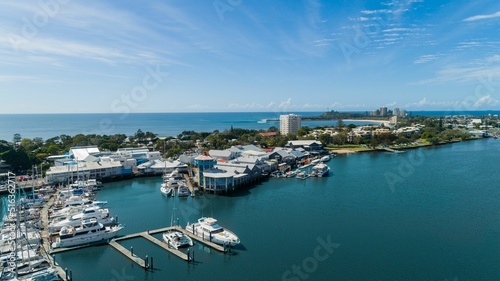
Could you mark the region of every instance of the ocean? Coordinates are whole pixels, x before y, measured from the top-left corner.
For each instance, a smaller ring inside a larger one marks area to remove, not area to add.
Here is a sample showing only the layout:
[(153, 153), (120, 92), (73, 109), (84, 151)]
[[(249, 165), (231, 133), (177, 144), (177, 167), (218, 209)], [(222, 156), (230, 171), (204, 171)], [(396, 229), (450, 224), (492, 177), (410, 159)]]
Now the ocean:
[[(19, 133), (24, 138), (38, 138), (47, 139), (64, 134), (72, 136), (79, 134), (87, 134), (106, 135), (121, 134), (132, 135), (140, 129), (144, 132), (150, 131), (161, 136), (176, 136), (185, 131), (208, 132), (228, 130), (232, 126), (236, 128), (266, 130), (273, 126), (279, 128), (279, 115), (288, 113), (278, 112), (235, 112), (231, 113), (141, 113), (117, 114), (0, 114), (0, 140), (12, 141), (14, 134)], [(301, 125), (310, 127), (325, 126), (336, 126), (336, 121), (319, 120), (317, 121), (303, 121)], [(410, 114), (417, 115), (440, 116), (449, 115), (450, 111), (415, 111)], [(499, 114), (495, 111), (473, 111), (469, 112), (463, 112), (460, 114), (474, 115)], [(317, 116), (323, 112), (295, 112), (303, 116)], [(357, 125), (365, 125), (371, 122), (345, 122)]]

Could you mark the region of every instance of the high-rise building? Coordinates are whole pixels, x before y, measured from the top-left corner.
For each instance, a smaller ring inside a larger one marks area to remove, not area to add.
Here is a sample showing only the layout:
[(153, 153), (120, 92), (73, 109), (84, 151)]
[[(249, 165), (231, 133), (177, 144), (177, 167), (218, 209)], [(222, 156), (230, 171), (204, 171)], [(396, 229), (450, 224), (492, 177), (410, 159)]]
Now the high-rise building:
[(370, 112), (370, 116), (378, 116), (379, 114), (379, 110), (373, 110)]
[(387, 116), (387, 107), (381, 107), (380, 110), (380, 116)]
[(394, 108), (393, 110), (393, 114), (391, 115), (395, 116), (399, 116), (400, 112), (400, 109), (398, 108)]
[(280, 133), (283, 135), (292, 134), (296, 134), (301, 127), (301, 116), (293, 114), (289, 114), (287, 115), (280, 115)]
[(405, 117), (407, 113), (405, 109), (401, 109), (403, 110), (400, 110), (400, 112), (399, 116), (401, 117)]

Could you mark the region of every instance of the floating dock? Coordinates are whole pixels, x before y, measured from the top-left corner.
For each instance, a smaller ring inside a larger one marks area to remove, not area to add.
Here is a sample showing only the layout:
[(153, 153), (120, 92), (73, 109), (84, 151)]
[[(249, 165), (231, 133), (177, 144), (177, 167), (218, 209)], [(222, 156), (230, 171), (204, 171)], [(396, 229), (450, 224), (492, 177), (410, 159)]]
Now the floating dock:
[(148, 266), (144, 260), (136, 256), (129, 250), (119, 244), (118, 242), (129, 239), (137, 238), (141, 237), (159, 246), (167, 251), (172, 254), (188, 262), (191, 261), (190, 257), (185, 253), (175, 249), (168, 246), (168, 244), (152, 236), (154, 234), (162, 233), (173, 230), (174, 231), (179, 231), (187, 235), (191, 238), (212, 248), (221, 252), (226, 252), (226, 248), (197, 236), (186, 230), (178, 226), (168, 227), (154, 230), (150, 230), (143, 232), (135, 233), (116, 238), (111, 241), (109, 245), (142, 267), (147, 270)]
[(198, 188), (193, 187), (192, 183), (188, 175), (186, 174), (184, 174), (184, 177), (186, 181), (188, 188), (190, 191), (192, 197), (194, 197), (196, 192), (197, 190), (198, 192)]
[(55, 196), (51, 196), (48, 202), (44, 206), (41, 210), (40, 214), (41, 224), (41, 230), (40, 234), (42, 241), (43, 252), (47, 255), (46, 258), (47, 262), (55, 269), (59, 276), (63, 280), (67, 280), (67, 276), (66, 271), (61, 268), (54, 258), (48, 254), (51, 253), (50, 246), (51, 240), (50, 235), (48, 231), (48, 211), (52, 206), (54, 204), (57, 193), (53, 195)]
[(133, 261), (143, 268), (146, 268), (145, 260), (138, 257), (131, 252), (129, 250), (122, 246), (114, 240), (113, 240), (108, 244), (111, 246), (116, 250), (126, 256)]

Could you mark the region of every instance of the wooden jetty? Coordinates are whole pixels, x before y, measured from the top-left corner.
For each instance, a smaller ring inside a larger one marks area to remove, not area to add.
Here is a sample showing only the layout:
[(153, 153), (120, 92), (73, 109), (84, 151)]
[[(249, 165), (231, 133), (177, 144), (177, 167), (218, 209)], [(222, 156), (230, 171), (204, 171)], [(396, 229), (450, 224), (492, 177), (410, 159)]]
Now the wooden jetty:
[(189, 175), (185, 174), (184, 173), (184, 177), (186, 181), (188, 188), (190, 191), (192, 197), (194, 197), (196, 192), (197, 190), (198, 192), (198, 188), (195, 188), (192, 184), (191, 179), (190, 181)]

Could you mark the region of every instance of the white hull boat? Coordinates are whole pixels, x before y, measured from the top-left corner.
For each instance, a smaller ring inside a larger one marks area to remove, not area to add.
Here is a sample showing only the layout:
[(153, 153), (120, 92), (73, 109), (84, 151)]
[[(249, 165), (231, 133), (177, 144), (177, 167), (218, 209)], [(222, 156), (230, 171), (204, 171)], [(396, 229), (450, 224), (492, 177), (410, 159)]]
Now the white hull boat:
[(85, 233), (79, 233), (75, 230), (69, 232), (73, 233), (71, 236), (69, 233), (65, 236), (57, 238), (56, 242), (52, 243), (52, 248), (65, 248), (97, 243), (107, 243), (111, 239), (118, 235), (118, 233), (123, 227), (119, 225), (109, 227), (105, 227), (101, 225), (101, 229), (92, 230)]
[(199, 219), (197, 223), (189, 224), (186, 226), (186, 230), (198, 236), (217, 244), (234, 246), (240, 244), (239, 238), (232, 232), (228, 230), (223, 228), (218, 224), (216, 219), (209, 217), (203, 217)]
[(175, 249), (177, 249), (182, 247), (186, 247), (193, 246), (193, 243), (191, 238), (185, 234), (179, 231), (168, 231), (170, 232), (163, 233), (163, 240), (171, 247)]

